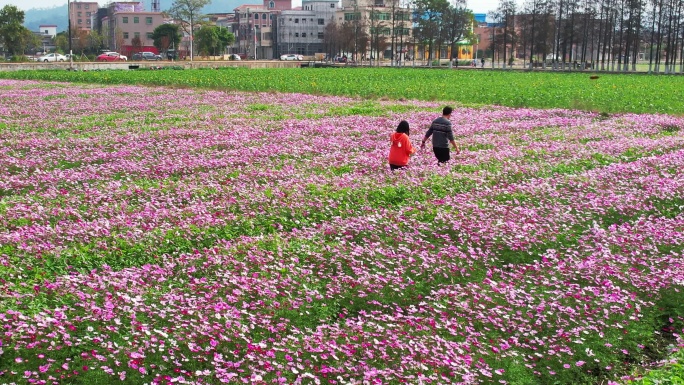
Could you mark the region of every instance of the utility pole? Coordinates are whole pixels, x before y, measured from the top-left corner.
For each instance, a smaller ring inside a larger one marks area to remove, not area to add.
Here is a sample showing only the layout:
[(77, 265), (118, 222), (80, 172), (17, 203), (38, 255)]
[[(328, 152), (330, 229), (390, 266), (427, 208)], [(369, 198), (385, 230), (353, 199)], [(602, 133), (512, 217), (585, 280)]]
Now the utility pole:
[(73, 63), (72, 42), (72, 34), (71, 29), (72, 29), (71, 25), (70, 8), (70, 0), (68, 0), (68, 10), (67, 8), (68, 14), (68, 37), (69, 53), (70, 69), (72, 69)]

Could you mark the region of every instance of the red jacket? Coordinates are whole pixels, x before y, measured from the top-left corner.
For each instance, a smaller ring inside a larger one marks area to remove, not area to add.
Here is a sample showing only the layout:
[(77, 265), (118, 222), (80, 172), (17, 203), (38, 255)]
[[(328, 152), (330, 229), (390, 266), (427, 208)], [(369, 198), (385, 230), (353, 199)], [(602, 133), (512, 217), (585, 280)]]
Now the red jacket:
[(391, 146), (389, 154), (389, 164), (397, 166), (406, 166), (409, 161), (409, 156), (415, 152), (415, 151), (408, 136), (403, 133), (394, 133), (390, 135)]

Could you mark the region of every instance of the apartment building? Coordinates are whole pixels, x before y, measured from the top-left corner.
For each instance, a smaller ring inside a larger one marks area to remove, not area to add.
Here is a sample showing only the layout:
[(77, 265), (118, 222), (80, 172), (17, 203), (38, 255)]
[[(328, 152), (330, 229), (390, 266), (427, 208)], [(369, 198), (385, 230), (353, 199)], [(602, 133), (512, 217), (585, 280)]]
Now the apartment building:
[[(394, 57), (400, 60), (406, 60), (413, 48), (411, 10), (401, 0), (342, 0), (342, 7), (336, 12), (336, 21), (339, 26), (346, 22), (351, 23), (357, 23), (369, 40), (358, 44), (366, 48), (365, 52), (357, 53), (369, 57), (390, 59)], [(393, 53), (392, 42), (394, 42), (394, 56)]]
[(277, 15), (284, 11), (292, 9), (292, 5), (291, 0), (263, 0), (263, 4), (248, 4), (242, 5), (234, 9), (235, 14), (233, 32), (235, 35), (236, 41), (233, 49), (234, 53), (240, 54), (248, 58), (265, 59), (272, 59), (275, 57), (274, 48), (274, 26)]
[(98, 2), (92, 2), (70, 1), (68, 10), (70, 25), (73, 30), (84, 30), (89, 32), (92, 30), (95, 23), (95, 18), (98, 8)]
[(285, 54), (297, 54), (307, 56), (313, 56), (317, 53), (322, 53), (326, 52), (324, 45), (325, 32), (327, 24), (333, 21), (339, 4), (337, 0), (303, 0), (301, 9), (282, 11), (277, 18), (277, 23), (275, 27), (276, 37), (276, 48), (275, 57)]
[(161, 12), (150, 12), (145, 10), (142, 2), (117, 2), (109, 4), (108, 11), (108, 15), (102, 19), (102, 32), (107, 38), (109, 48), (128, 56), (138, 52), (147, 51), (158, 53), (158, 49), (154, 46), (152, 36), (155, 28), (165, 22), (165, 18)]
[(58, 26), (53, 24), (41, 24), (38, 29), (40, 34), (41, 34), (50, 38), (55, 38), (57, 34), (57, 30)]

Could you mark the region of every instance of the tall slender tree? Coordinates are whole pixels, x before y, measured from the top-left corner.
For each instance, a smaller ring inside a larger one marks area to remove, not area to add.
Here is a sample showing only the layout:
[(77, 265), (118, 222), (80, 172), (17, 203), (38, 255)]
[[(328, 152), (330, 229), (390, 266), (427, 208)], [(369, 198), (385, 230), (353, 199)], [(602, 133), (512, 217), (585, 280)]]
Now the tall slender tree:
[(443, 27), (445, 42), (449, 44), (452, 58), (458, 58), (458, 43), (462, 41), (473, 41), (475, 37), (473, 33), (474, 17), (473, 13), (467, 8), (465, 0), (457, 0), (449, 5), (443, 17)]
[(201, 22), (206, 16), (201, 12), (202, 8), (210, 4), (212, 0), (174, 0), (170, 8), (166, 12), (170, 17), (179, 22), (181, 27), (190, 37), (190, 59), (192, 62), (194, 54), (193, 51), (195, 25), (201, 24)]
[(448, 0), (415, 0), (418, 36), (423, 46), (427, 45), (428, 49), (428, 62), (432, 66), (434, 48), (439, 45), (439, 41), (442, 30), (442, 18), (449, 6)]

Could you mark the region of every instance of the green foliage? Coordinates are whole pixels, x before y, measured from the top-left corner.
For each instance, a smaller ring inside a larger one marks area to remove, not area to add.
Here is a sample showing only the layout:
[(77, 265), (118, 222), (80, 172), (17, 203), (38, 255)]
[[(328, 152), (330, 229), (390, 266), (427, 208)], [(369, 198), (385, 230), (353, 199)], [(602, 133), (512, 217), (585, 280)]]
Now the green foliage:
[(22, 53), (24, 49), (25, 43), (27, 43), (26, 39), (31, 37), (27, 33), (31, 33), (23, 26), (24, 18), (24, 12), (14, 5), (5, 5), (0, 11), (0, 40), (3, 44), (6, 51), (7, 51), (12, 55), (16, 55)]
[(646, 372), (641, 378), (627, 381), (627, 385), (684, 385), (684, 350), (677, 350), (662, 367)]
[(161, 24), (154, 29), (152, 37), (154, 46), (162, 52), (166, 51), (171, 47), (178, 47), (180, 43), (182, 37), (179, 31), (179, 26), (175, 24)]
[(204, 25), (196, 33), (196, 49), (199, 54), (203, 56), (215, 56), (223, 53), (225, 49), (222, 45), (218, 35), (218, 27), (210, 25)]
[[(275, 91), (353, 96), (370, 99), (385, 98), (436, 101), (459, 101), (465, 104), (488, 104), (542, 108), (566, 108), (571, 105), (582, 109), (599, 111), (604, 114), (622, 112), (684, 114), (684, 104), (678, 102), (684, 98), (684, 78), (677, 76), (637, 76), (622, 74), (604, 74), (597, 80), (590, 80), (585, 73), (486, 71), (447, 71), (407, 68), (337, 68), (333, 70), (322, 68), (301, 69), (297, 68), (262, 69), (232, 68), (224, 71), (193, 70), (171, 73), (155, 71), (17, 71), (0, 73), (1, 78), (99, 83), (106, 84), (138, 84), (252, 91)], [(482, 92), (454, 92), (453, 84), (478, 84)], [(664, 133), (675, 133), (678, 127), (663, 127)], [(363, 108), (375, 108), (369, 105)]]

